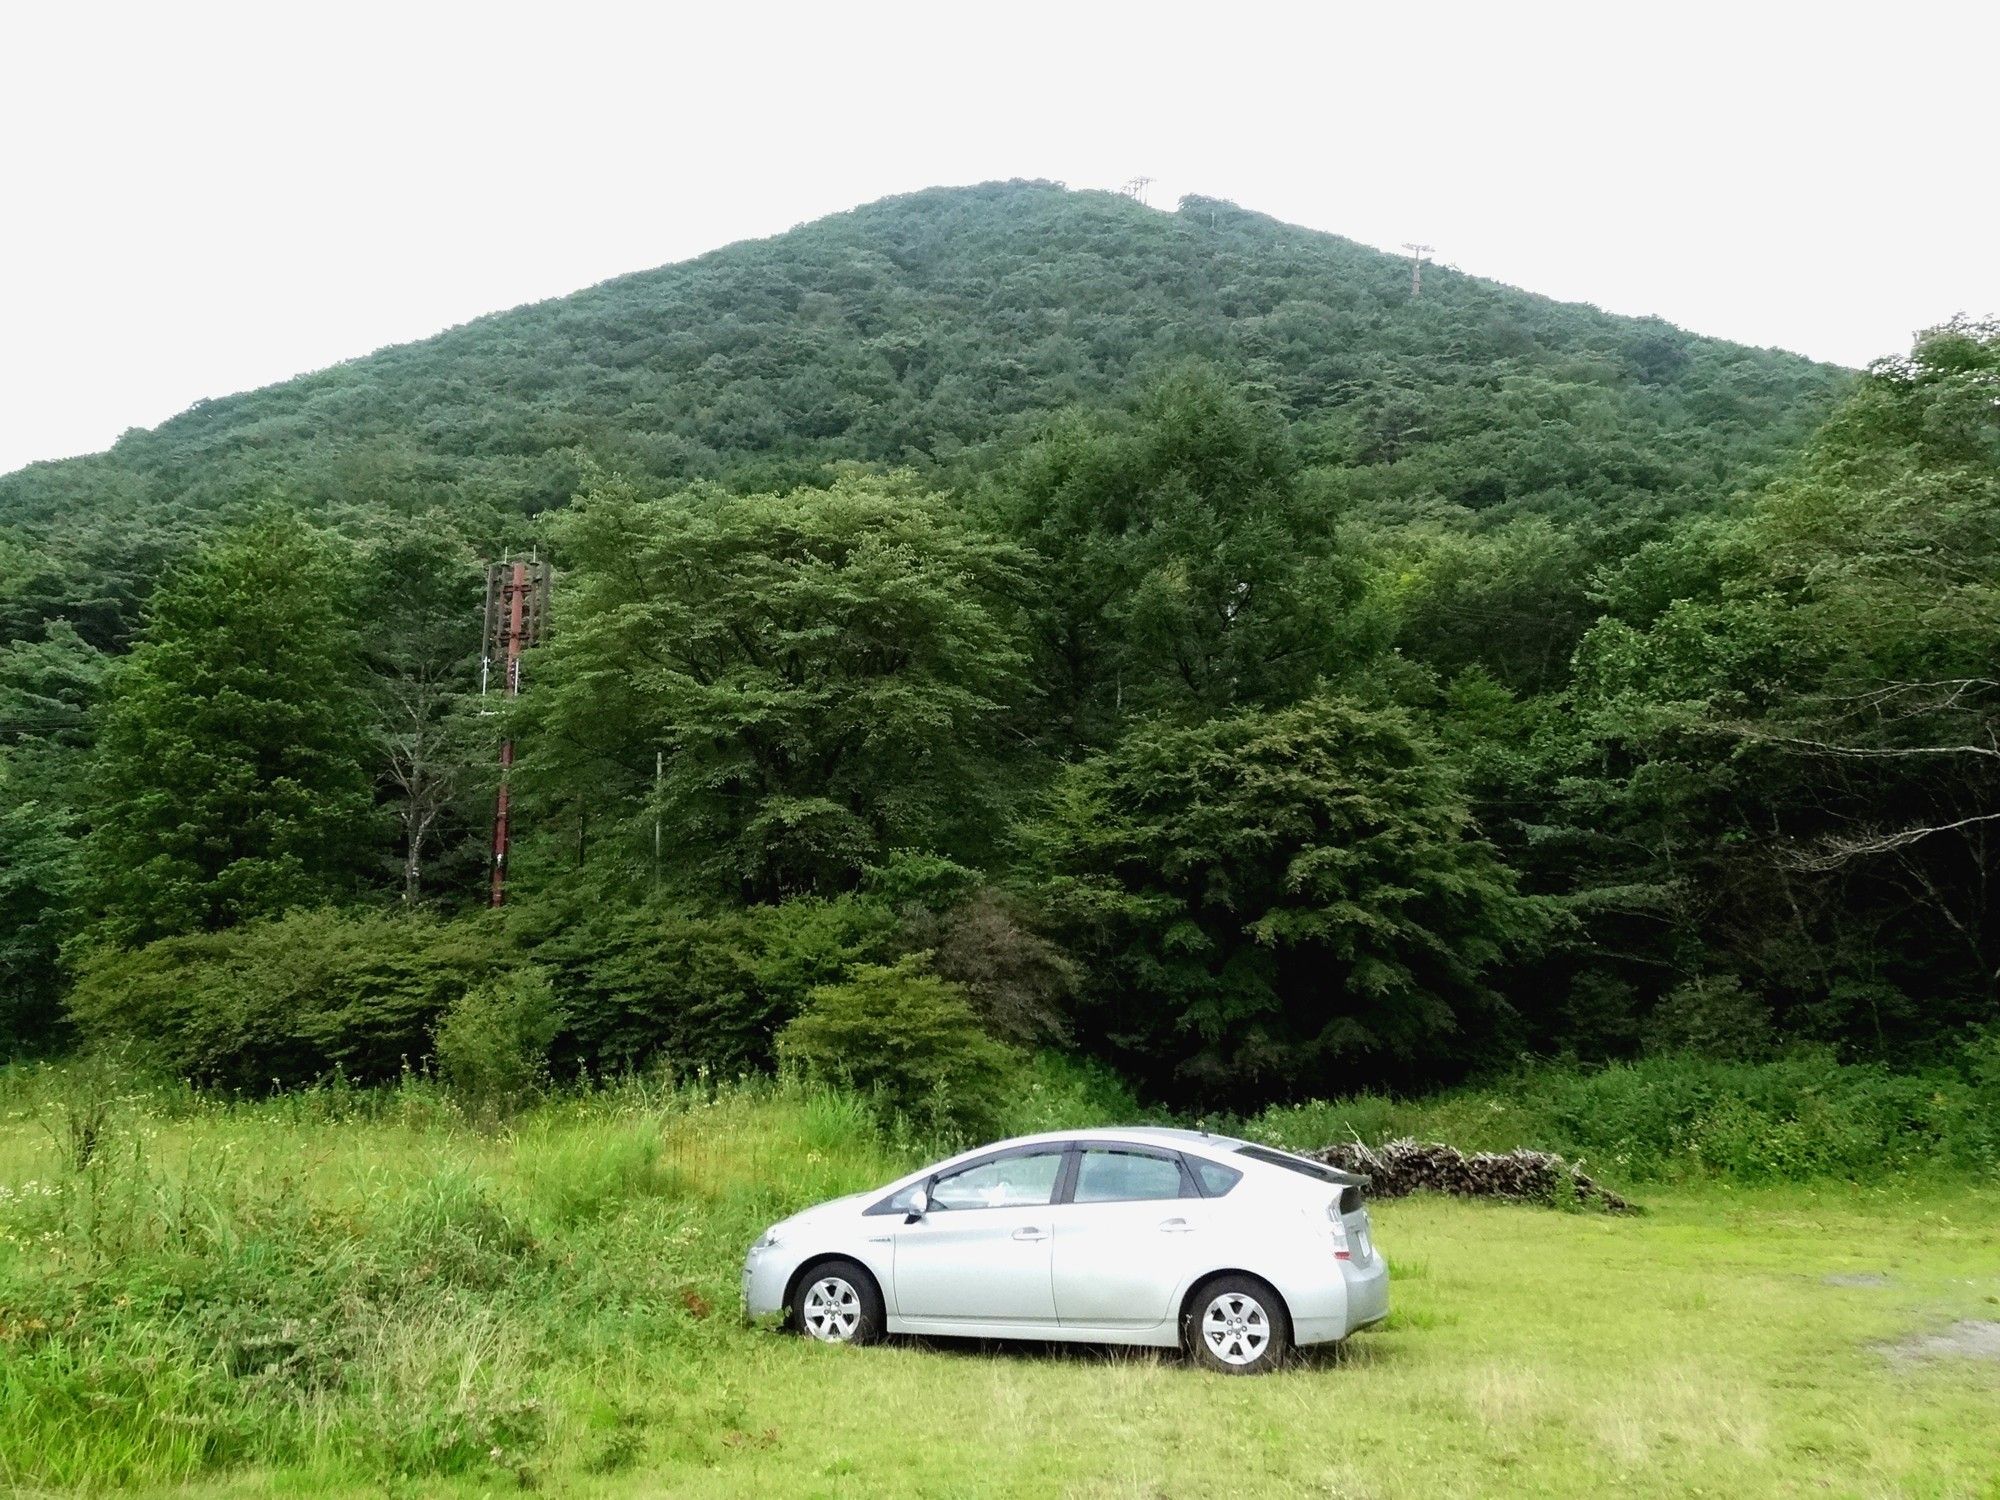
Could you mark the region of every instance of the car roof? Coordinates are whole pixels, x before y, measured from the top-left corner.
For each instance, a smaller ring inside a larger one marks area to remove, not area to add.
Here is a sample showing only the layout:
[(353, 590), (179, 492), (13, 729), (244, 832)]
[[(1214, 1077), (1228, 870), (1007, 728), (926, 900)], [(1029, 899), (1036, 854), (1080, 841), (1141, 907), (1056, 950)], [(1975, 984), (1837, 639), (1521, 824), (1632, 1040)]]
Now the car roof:
[(1170, 1144), (1181, 1146), (1206, 1146), (1226, 1153), (1246, 1143), (1238, 1138), (1190, 1128), (1147, 1125), (1122, 1127), (1097, 1127), (1051, 1131), (994, 1142), (980, 1150), (1002, 1149), (1048, 1141), (1097, 1141)]
[[(1314, 1175), (1325, 1174), (1328, 1180), (1364, 1186), (1367, 1179), (1313, 1162), (1311, 1158), (1246, 1141), (1242, 1138), (1183, 1127), (1139, 1125), (1123, 1127), (1092, 1127), (1042, 1132), (989, 1142), (935, 1162), (889, 1186), (889, 1192), (947, 1168), (986, 1156), (1045, 1143), (1102, 1142), (1167, 1146), (1204, 1152), (1268, 1180), (1287, 1179), (1290, 1172), (1272, 1161), (1273, 1156), (1290, 1157), (1317, 1169)], [(1246, 1147), (1256, 1154), (1241, 1157), (1235, 1153)]]

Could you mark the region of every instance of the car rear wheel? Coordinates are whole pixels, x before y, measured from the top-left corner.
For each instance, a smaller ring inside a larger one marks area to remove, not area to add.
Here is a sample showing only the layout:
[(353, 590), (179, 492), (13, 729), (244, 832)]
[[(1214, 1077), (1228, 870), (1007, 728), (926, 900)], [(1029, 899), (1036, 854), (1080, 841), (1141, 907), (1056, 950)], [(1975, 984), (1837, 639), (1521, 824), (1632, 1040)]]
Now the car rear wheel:
[(1284, 1307), (1270, 1286), (1246, 1276), (1221, 1276), (1203, 1285), (1191, 1299), (1183, 1327), (1183, 1343), (1196, 1364), (1226, 1374), (1262, 1374), (1281, 1364), (1289, 1347), (1289, 1331)]
[(882, 1299), (872, 1277), (860, 1266), (847, 1260), (832, 1260), (813, 1267), (800, 1280), (793, 1292), (792, 1309), (794, 1324), (810, 1336), (824, 1343), (871, 1343), (882, 1335), (885, 1319)]

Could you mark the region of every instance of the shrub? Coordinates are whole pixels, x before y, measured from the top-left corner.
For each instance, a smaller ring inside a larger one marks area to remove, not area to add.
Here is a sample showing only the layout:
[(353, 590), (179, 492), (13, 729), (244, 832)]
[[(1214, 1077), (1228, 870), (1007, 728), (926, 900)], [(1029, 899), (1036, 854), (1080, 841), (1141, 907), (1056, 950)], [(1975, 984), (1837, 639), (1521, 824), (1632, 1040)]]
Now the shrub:
[(846, 980), (814, 989), (804, 1012), (786, 1026), (780, 1038), (781, 1055), (811, 1075), (876, 1093), (891, 1110), (946, 1130), (975, 1131), (991, 1128), (1003, 1113), (1019, 1070), (1019, 1055), (988, 1035), (959, 987), (928, 971), (920, 956), (908, 956), (891, 965), (862, 965)]
[(1770, 1007), (1762, 997), (1746, 991), (1737, 976), (1705, 976), (1675, 988), (1664, 996), (1644, 1026), (1645, 1050), (1657, 1053), (1686, 1052), (1719, 1059), (1752, 1059), (1769, 1056), (1773, 1041)]
[(517, 911), (514, 932), (517, 947), (546, 969), (562, 998), (563, 1023), (552, 1053), (557, 1071), (625, 1071), (662, 1059), (683, 1070), (703, 1068), (728, 1075), (767, 1068), (774, 1062), (776, 1033), (803, 1007), (813, 987), (843, 978), (856, 963), (889, 956), (894, 917), (879, 903), (854, 898), (794, 900), (774, 906), (706, 913), (665, 906), (580, 908), (545, 905)]
[(535, 971), (518, 971), (466, 991), (446, 1012), (436, 1031), (434, 1054), (439, 1071), (461, 1100), (484, 1112), (496, 1113), (524, 1103), (548, 1080), (547, 1053), (557, 1030), (556, 1013), (547, 977)]
[(175, 1073), (201, 1083), (254, 1088), (310, 1082), (338, 1072), (355, 1081), (385, 1080), (428, 1055), (433, 1031), (448, 1007), (469, 989), (498, 977), (514, 964), (497, 931), (476, 919), (449, 923), (424, 916), (320, 909), (213, 933), (165, 939), (134, 950), (102, 950), (86, 959), (67, 1003), (71, 1017), (87, 1040), (129, 1043)]
[(1080, 986), (1077, 968), (1061, 949), (1032, 929), (1018, 903), (990, 887), (972, 890), (939, 912), (920, 906), (904, 908), (901, 914), (902, 940), (914, 949), (929, 952), (931, 966), (939, 975), (959, 985), (989, 1031), (1002, 1040), (1021, 1047), (1061, 1045), (1069, 1040), (1068, 1012)]

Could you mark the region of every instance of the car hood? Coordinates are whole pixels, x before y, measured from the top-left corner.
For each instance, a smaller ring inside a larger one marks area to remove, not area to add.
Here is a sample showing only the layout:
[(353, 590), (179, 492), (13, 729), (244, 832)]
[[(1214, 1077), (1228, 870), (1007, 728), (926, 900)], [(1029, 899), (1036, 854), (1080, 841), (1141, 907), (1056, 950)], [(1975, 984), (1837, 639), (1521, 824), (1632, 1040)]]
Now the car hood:
[(855, 1213), (881, 1190), (877, 1189), (849, 1195), (812, 1206), (795, 1214), (775, 1225), (775, 1229), (784, 1229), (827, 1218)]

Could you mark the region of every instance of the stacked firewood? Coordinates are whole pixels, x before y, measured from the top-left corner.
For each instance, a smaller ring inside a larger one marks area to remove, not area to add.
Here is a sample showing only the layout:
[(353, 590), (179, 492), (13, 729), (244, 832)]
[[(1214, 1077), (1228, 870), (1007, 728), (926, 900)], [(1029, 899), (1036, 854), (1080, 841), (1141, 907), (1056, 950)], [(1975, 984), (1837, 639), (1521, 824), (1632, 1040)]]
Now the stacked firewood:
[(1556, 1154), (1522, 1148), (1503, 1153), (1466, 1153), (1445, 1144), (1403, 1138), (1372, 1147), (1357, 1141), (1329, 1146), (1313, 1155), (1328, 1165), (1369, 1178), (1368, 1192), (1375, 1197), (1395, 1197), (1421, 1191), (1566, 1205), (1592, 1205), (1616, 1212), (1632, 1211), (1632, 1204)]

